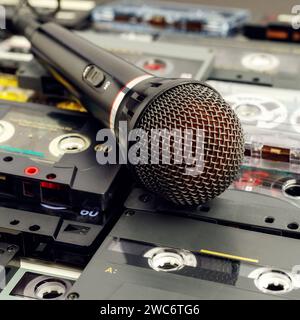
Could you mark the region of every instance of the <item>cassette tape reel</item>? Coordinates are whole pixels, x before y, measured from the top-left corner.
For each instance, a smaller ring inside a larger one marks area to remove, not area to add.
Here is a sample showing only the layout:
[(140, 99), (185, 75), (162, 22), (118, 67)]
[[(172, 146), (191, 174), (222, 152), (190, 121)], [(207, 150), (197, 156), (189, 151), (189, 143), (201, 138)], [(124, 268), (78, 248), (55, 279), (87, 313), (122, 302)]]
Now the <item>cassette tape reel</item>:
[(279, 58), (272, 54), (266, 53), (256, 52), (258, 53), (250, 53), (246, 54), (241, 58), (241, 62), (242, 66), (246, 69), (251, 70), (258, 72), (265, 72), (269, 73), (278, 70), (279, 64), (280, 66), (280, 62)]
[(72, 286), (81, 273), (81, 270), (76, 268), (72, 268), (65, 265), (57, 264), (48, 265), (44, 262), (40, 260), (34, 260), (36, 259), (29, 260), (21, 258), (19, 265), (14, 271), (14, 273), (11, 277), (11, 279), (7, 279), (6, 285), (0, 293), (0, 299), (11, 300), (65, 300)]
[(246, 94), (240, 93), (242, 94), (237, 94), (225, 96), (225, 100), (229, 103), (237, 114), (239, 118), (243, 123), (247, 124), (254, 125), (260, 128), (272, 129), (277, 127), (282, 123), (286, 122), (288, 116), (288, 112), (287, 108), (284, 104), (279, 101), (263, 95), (259, 96), (251, 93)]

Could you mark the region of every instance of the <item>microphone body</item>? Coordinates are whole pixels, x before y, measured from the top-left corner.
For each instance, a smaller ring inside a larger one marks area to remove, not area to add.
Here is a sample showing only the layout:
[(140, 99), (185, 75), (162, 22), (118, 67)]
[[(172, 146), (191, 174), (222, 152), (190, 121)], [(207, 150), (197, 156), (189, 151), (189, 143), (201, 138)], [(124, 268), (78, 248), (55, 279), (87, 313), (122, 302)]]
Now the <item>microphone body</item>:
[[(17, 18), (16, 24), (32, 44), (32, 52), (69, 91), (78, 98), (89, 111), (107, 127), (112, 129), (118, 138), (118, 121), (127, 121), (129, 130), (139, 128), (149, 132), (153, 129), (183, 129), (190, 128), (203, 130), (205, 137), (203, 154), (204, 168), (199, 176), (192, 176), (186, 175), (187, 163), (177, 164), (173, 162), (168, 164), (139, 164), (131, 166), (138, 181), (151, 191), (177, 204), (188, 205), (198, 205), (213, 198), (225, 190), (236, 176), (243, 157), (244, 145), (243, 134), (239, 120), (231, 108), (214, 89), (204, 83), (195, 80), (185, 79), (170, 79), (156, 77), (95, 45), (67, 30), (51, 22), (40, 25), (24, 16)], [(159, 160), (164, 151), (159, 141), (159, 148), (157, 152)], [(151, 154), (145, 156), (150, 159)]]

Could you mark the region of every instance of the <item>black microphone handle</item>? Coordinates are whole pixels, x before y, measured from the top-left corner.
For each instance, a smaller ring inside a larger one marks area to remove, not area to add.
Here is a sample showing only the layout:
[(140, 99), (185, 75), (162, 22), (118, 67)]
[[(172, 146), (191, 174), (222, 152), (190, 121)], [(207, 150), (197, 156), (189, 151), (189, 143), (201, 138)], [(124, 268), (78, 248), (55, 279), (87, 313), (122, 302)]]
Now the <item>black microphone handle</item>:
[(115, 129), (115, 118), (119, 107), (126, 93), (132, 88), (152, 76), (144, 71), (135, 66), (80, 37), (72, 32), (54, 23), (49, 23), (38, 25), (35, 23), (33, 27), (29, 27), (24, 32), (31, 43), (33, 53), (47, 68), (54, 76), (59, 81), (72, 93), (78, 98), (89, 111), (107, 127)]

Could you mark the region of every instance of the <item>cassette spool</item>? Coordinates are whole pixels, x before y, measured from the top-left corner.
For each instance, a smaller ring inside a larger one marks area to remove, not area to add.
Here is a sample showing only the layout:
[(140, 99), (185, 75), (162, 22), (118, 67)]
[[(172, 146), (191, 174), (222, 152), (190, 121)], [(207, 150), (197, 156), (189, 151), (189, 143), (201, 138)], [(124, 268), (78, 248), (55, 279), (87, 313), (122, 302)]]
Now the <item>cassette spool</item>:
[(300, 157), (299, 137), (300, 105), (300, 95), (298, 91), (241, 84), (237, 84), (218, 81), (209, 81), (210, 84), (221, 93), (224, 98), (232, 107), (237, 114), (243, 125), (245, 133), (245, 145), (246, 151), (245, 155), (254, 158), (289, 163), (290, 169), (299, 171)]
[(26, 210), (61, 216), (72, 220), (103, 225), (109, 216), (109, 208), (116, 186), (116, 182), (120, 176), (120, 165), (100, 166), (96, 160), (96, 152), (99, 146), (96, 140), (96, 133), (99, 129), (98, 124), (85, 114), (57, 109), (43, 105), (33, 104), (21, 104), (2, 101), (0, 118), (0, 191), (2, 202), (9, 206), (14, 206), (18, 205)]
[(42, 261), (21, 259), (19, 267), (14, 270), (14, 274), (10, 279), (6, 279), (6, 285), (0, 294), (0, 299), (3, 300), (60, 300), (65, 300), (70, 289), (81, 273), (81, 270), (62, 265), (49, 266)]
[(116, 30), (120, 32), (139, 32), (156, 34), (169, 33), (174, 33), (185, 34), (190, 33), (217, 37), (227, 37), (237, 32), (237, 31), (249, 17), (249, 12), (243, 9), (225, 8), (209, 6), (197, 5), (189, 3), (184, 4), (153, 1), (116, 1), (112, 3), (99, 5), (92, 11), (92, 18), (95, 28), (102, 30)]

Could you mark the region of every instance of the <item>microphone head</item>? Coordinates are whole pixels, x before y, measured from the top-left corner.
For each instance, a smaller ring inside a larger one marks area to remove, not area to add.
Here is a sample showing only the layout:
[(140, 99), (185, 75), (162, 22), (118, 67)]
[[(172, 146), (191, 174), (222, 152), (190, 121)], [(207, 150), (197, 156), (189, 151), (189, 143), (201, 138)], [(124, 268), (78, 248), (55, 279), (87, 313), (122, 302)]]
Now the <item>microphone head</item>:
[[(146, 106), (136, 123), (135, 128), (141, 128), (150, 136), (153, 129), (181, 130), (192, 129), (193, 133), (190, 137), (191, 154), (195, 155), (197, 144), (195, 130), (199, 129), (203, 132), (202, 157), (202, 166), (200, 174), (188, 174), (186, 169), (190, 166), (184, 161), (178, 164), (175, 160), (175, 154), (182, 153), (187, 143), (185, 139), (182, 140), (183, 148), (179, 151), (175, 149), (176, 138), (170, 138), (171, 161), (167, 163), (162, 162), (163, 154), (165, 147), (157, 135), (152, 141), (153, 136), (147, 141), (143, 139), (144, 143), (148, 143), (147, 164), (139, 164), (132, 166), (139, 181), (148, 189), (154, 193), (176, 204), (185, 205), (200, 205), (212, 199), (225, 191), (235, 178), (237, 174), (244, 155), (244, 138), (240, 121), (232, 109), (216, 91), (207, 85), (200, 82), (192, 81), (175, 85), (153, 98)], [(158, 164), (153, 164), (153, 155), (159, 159)], [(158, 143), (157, 150), (153, 151), (151, 144)]]

